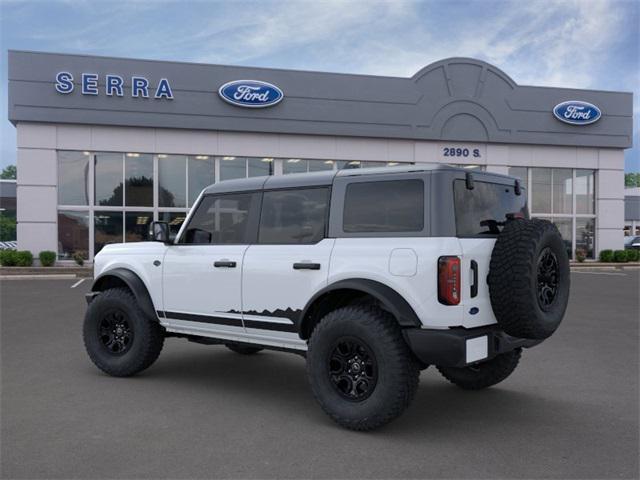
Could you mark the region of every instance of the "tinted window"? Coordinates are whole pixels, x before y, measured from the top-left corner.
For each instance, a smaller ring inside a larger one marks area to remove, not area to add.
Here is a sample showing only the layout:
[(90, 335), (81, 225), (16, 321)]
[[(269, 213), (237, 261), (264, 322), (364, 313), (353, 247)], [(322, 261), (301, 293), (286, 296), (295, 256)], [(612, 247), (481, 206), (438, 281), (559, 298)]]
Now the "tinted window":
[(325, 188), (316, 188), (312, 189), (288, 190), (265, 192), (263, 198), (259, 235), (259, 243), (274, 244), (309, 244), (318, 242), (324, 237), (326, 217), (329, 198), (329, 190)]
[(356, 183), (349, 184), (346, 189), (343, 219), (343, 232), (421, 232), (424, 227), (424, 185), (422, 180), (413, 179), (409, 180), (381, 181)]
[(230, 195), (207, 196), (202, 199), (188, 225), (179, 243), (196, 244), (239, 244), (250, 243), (249, 235), (250, 229), (250, 213), (256, 202), (257, 194), (234, 194)]
[(516, 196), (512, 186), (474, 181), (474, 190), (468, 190), (464, 180), (455, 180), (454, 185), (454, 196), (457, 236), (489, 235), (499, 233), (506, 219), (508, 214), (517, 214), (527, 217), (526, 200), (526, 192), (523, 188), (522, 195)]

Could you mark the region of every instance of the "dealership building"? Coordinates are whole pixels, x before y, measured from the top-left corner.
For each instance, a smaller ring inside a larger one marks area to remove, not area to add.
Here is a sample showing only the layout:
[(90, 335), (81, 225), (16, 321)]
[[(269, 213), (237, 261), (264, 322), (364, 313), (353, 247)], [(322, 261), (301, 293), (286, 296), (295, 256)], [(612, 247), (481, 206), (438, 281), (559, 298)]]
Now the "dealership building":
[(17, 51), (9, 51), (9, 119), (17, 128), (17, 240), (19, 249), (57, 251), (61, 260), (79, 256), (89, 260), (107, 243), (146, 240), (149, 221), (166, 220), (177, 230), (203, 187), (232, 178), (404, 164), (450, 164), (520, 177), (526, 187), (531, 215), (551, 220), (557, 225), (572, 256), (581, 248), (593, 259), (600, 250), (622, 248), (624, 224), (624, 152), (632, 143), (632, 93), (518, 85), (505, 72), (480, 60), (453, 57), (426, 66), (409, 78), (373, 76)]

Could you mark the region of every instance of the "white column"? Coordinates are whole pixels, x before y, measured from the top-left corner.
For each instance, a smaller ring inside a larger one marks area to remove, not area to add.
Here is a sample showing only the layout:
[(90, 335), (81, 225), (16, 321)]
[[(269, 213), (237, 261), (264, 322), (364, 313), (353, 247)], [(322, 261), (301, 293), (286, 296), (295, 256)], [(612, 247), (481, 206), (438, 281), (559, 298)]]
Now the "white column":
[(620, 149), (599, 149), (598, 168), (596, 179), (596, 248), (598, 253), (605, 249), (623, 249), (624, 209), (624, 151)]
[(57, 171), (56, 148), (56, 127), (52, 125), (18, 123), (17, 129), (17, 237), (18, 249), (31, 251), (36, 259), (40, 251), (47, 250), (57, 252)]

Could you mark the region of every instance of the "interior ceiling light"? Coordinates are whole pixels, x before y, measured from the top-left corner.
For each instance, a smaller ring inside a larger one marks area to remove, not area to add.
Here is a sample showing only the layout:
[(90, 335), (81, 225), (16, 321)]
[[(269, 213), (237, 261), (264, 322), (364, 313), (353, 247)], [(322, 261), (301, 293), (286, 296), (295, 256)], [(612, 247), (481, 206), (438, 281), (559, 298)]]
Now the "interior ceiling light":
[(266, 158), (262, 158), (262, 162), (272, 162), (273, 160), (273, 158), (264, 157)]
[(138, 153), (127, 153), (126, 156), (129, 157), (138, 157), (141, 155)]
[(223, 159), (224, 160), (228, 161), (233, 160), (237, 159), (236, 158), (235, 156), (224, 156)]
[(290, 159), (289, 158), (288, 163), (296, 163), (300, 162), (300, 159)]
[(197, 155), (195, 158), (198, 160), (207, 160), (209, 157), (205, 155)]

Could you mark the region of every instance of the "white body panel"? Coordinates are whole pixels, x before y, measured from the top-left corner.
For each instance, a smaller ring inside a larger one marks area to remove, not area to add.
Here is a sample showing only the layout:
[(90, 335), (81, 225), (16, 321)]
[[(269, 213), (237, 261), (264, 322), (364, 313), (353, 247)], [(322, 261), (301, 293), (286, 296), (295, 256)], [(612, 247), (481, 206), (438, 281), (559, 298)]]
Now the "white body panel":
[[(275, 331), (251, 328), (251, 319), (260, 319), (264, 321), (287, 322), (295, 323), (289, 318), (297, 317), (313, 295), (327, 285), (330, 258), (335, 239), (325, 239), (316, 244), (308, 245), (251, 245), (246, 252), (242, 275), (243, 309), (247, 333), (261, 335), (271, 340), (283, 340), (287, 342), (306, 344), (299, 337), (296, 331), (289, 332)], [(319, 270), (301, 269), (293, 269), (294, 263), (308, 263), (319, 264)]]
[[(247, 245), (173, 245), (168, 248), (164, 259), (163, 270), (163, 311), (168, 312), (205, 316), (218, 316), (238, 320), (237, 325), (208, 324), (198, 325), (213, 332), (245, 333), (241, 321), (242, 316), (241, 281), (243, 259)], [(235, 267), (214, 267), (215, 261), (224, 261), (235, 262)], [(175, 319), (173, 323), (185, 321), (184, 319)]]
[(154, 261), (162, 261), (168, 247), (161, 242), (137, 242), (133, 243), (122, 243), (106, 245), (94, 258), (94, 278), (110, 270), (117, 268), (122, 268), (130, 270), (137, 274), (145, 284), (150, 295), (156, 311), (162, 309), (162, 265), (154, 266)]
[[(463, 326), (469, 328), (487, 325), (497, 323), (491, 305), (488, 285), (486, 280), (488, 276), (491, 256), (495, 242), (495, 238), (463, 238), (458, 240), (462, 247), (463, 255), (461, 260), (462, 276), (462, 291), (461, 302), (464, 306), (464, 312)], [(478, 265), (478, 289), (477, 296), (471, 299), (470, 292), (470, 287), (472, 284), (471, 263), (472, 259), (476, 261)], [(471, 312), (474, 307), (478, 309), (477, 313), (473, 314)]]

